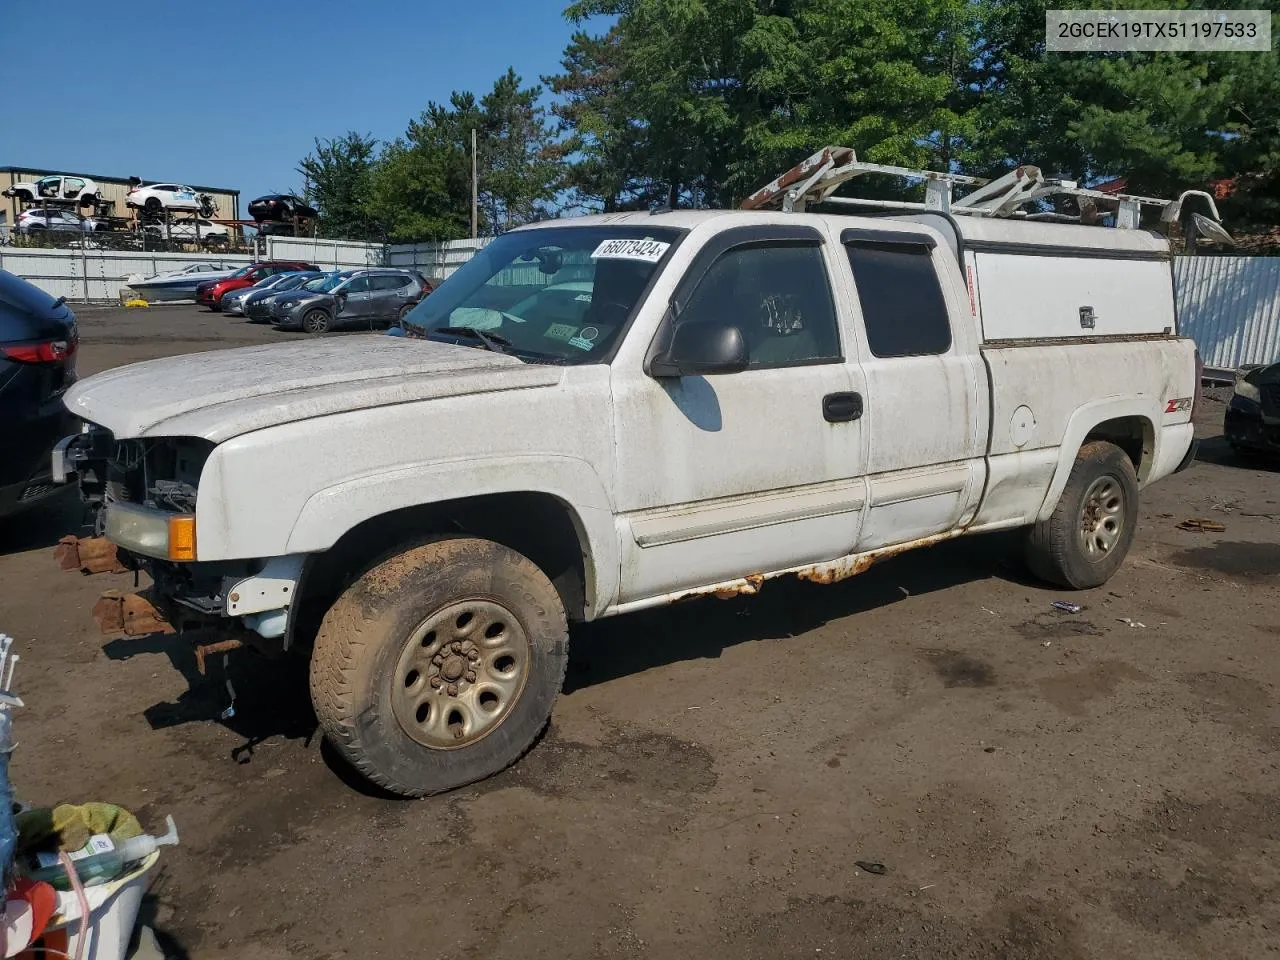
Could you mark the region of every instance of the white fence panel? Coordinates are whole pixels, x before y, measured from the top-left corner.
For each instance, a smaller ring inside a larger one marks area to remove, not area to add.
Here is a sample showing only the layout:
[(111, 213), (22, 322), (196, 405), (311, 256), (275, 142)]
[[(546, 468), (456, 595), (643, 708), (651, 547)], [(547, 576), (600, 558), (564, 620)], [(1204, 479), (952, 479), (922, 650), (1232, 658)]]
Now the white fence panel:
[(1280, 359), (1280, 258), (1256, 257), (1177, 257), (1174, 266), (1179, 332), (1194, 339), (1206, 366), (1233, 369), (1248, 364), (1266, 364)]
[(64, 296), (72, 302), (117, 300), (127, 277), (134, 274), (145, 276), (179, 270), (196, 263), (224, 264), (234, 267), (252, 262), (252, 258), (243, 255), (150, 253), (85, 249), (53, 249), (0, 247), (0, 268), (24, 278), (54, 296)]
[(357, 241), (330, 240), (273, 236), (267, 238), (267, 252), (266, 259), (303, 261), (314, 264), (324, 269), (349, 269), (386, 266), (386, 247), (380, 244)]
[(433, 243), (392, 245), (388, 248), (387, 265), (417, 270), (429, 278), (440, 280), (446, 279), (494, 238), (486, 237)]

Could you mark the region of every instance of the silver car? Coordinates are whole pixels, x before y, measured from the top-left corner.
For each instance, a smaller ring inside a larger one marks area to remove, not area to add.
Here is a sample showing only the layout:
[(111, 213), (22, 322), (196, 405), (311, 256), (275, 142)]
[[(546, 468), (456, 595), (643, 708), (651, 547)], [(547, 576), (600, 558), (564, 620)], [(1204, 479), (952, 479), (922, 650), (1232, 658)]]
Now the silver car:
[(292, 273), (278, 273), (264, 278), (251, 286), (233, 291), (223, 296), (221, 303), (223, 313), (227, 315), (244, 316), (244, 300), (251, 294), (274, 288)]

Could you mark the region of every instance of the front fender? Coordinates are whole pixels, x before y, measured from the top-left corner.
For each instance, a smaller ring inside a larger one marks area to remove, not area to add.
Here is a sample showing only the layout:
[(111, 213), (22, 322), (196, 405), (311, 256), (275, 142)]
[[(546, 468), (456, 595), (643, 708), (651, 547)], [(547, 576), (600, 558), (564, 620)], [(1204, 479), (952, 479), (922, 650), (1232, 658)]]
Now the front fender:
[(476, 496), (507, 493), (539, 493), (551, 495), (564, 503), (573, 520), (583, 546), (588, 619), (613, 603), (618, 587), (620, 558), (612, 508), (601, 480), (587, 460), (563, 456), (504, 457), (498, 458), (470, 458), (403, 465), (393, 470), (347, 480), (317, 491), (305, 502), (289, 535), (287, 553), (318, 553), (331, 548), (342, 535), (364, 521), (401, 509)]
[(1153, 437), (1153, 462), (1159, 462), (1161, 433), (1157, 426), (1162, 421), (1161, 404), (1155, 399), (1140, 396), (1102, 399), (1090, 402), (1078, 407), (1069, 420), (1059, 448), (1057, 465), (1049, 489), (1036, 518), (1040, 522), (1051, 516), (1065, 488), (1078, 453), (1090, 431), (1105, 421), (1125, 417), (1139, 417), (1146, 421)]

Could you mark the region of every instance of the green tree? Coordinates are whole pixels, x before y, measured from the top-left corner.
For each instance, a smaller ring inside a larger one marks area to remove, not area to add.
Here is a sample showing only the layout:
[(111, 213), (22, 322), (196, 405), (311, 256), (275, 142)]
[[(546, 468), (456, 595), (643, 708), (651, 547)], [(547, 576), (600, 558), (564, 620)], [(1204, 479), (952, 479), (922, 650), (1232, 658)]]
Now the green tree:
[(607, 212), (626, 209), (644, 209), (656, 203), (661, 190), (643, 174), (642, 165), (646, 143), (643, 131), (630, 117), (622, 87), (623, 54), (620, 31), (615, 27), (598, 37), (582, 31), (575, 32), (561, 59), (563, 73), (543, 79), (557, 98), (550, 108), (559, 122), (560, 146), (567, 160), (563, 174), (567, 206), (577, 209), (597, 208)]
[(447, 105), (433, 102), (409, 125), (404, 135), (387, 145), (374, 171), (369, 208), (372, 219), (383, 225), (388, 239), (403, 242), (457, 239), (470, 235), (471, 161), (471, 133), (477, 131), (479, 233), (499, 232), (548, 215), (563, 175), (562, 153), (545, 109), (538, 103), (543, 92), (539, 86), (524, 88), (514, 71), (508, 70), (481, 101), (469, 92), (453, 92)]
[(481, 109), (471, 93), (454, 92), (448, 104), (430, 103), (417, 119), (411, 121), (404, 135), (386, 146), (374, 176), (370, 209), (374, 218), (383, 225), (389, 240), (400, 242), (459, 239), (470, 234), (470, 197), (469, 130), (482, 124)]
[(541, 86), (522, 88), (520, 79), (510, 67), (480, 103), (480, 124), (478, 140), (480, 200), (485, 210), (487, 222), (496, 230), (503, 231), (550, 215), (550, 204), (561, 185), (564, 148), (556, 139), (545, 108), (538, 104), (543, 92)]
[(594, 182), (616, 187), (631, 179), (664, 186), (668, 202), (731, 204), (803, 156), (829, 143), (852, 144), (863, 158), (894, 163), (953, 163), (969, 148), (977, 95), (971, 51), (976, 28), (975, 5), (969, 0), (581, 0), (566, 11), (571, 20), (606, 14), (617, 19), (606, 37), (575, 36), (565, 59), (566, 74), (554, 79), (553, 88), (571, 93), (569, 107), (559, 114), (589, 148), (583, 152)]
[[(1168, 194), (1190, 186), (1201, 186), (1222, 171), (1228, 107), (1233, 87), (1228, 75), (1214, 65), (1216, 55), (1196, 53), (1050, 53), (1045, 50), (1044, 32), (1046, 3), (1041, 0), (984, 0), (979, 57), (983, 65), (983, 97), (980, 109), (977, 160), (991, 173), (1024, 162), (1037, 162), (1052, 172), (1063, 172), (1085, 181), (1124, 175), (1132, 192)], [(1053, 7), (1093, 6), (1076, 0), (1054, 0)], [(1114, 0), (1112, 6), (1141, 8), (1147, 4), (1133, 0)], [(1201, 3), (1176, 2), (1165, 6), (1207, 6)], [(1228, 54), (1233, 59), (1250, 55)]]
[(376, 160), (377, 142), (372, 136), (349, 132), (344, 136), (334, 139), (315, 139), (315, 151), (301, 161), (297, 169), (304, 178), (304, 194), (319, 212), (318, 227), (324, 236), (371, 239), (376, 231), (369, 217), (372, 179)]

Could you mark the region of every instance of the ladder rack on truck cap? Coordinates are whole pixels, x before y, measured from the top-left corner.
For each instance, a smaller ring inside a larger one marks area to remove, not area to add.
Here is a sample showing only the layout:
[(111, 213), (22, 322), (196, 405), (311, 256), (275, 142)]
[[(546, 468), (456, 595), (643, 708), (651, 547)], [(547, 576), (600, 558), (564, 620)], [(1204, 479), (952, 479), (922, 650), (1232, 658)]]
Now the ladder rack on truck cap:
[[(1190, 197), (1204, 198), (1212, 218), (1193, 213), (1195, 225), (1204, 236), (1230, 243), (1230, 236), (1219, 226), (1220, 218), (1212, 196), (1204, 191), (1186, 190), (1175, 200), (1099, 191), (1080, 187), (1074, 180), (1045, 177), (1039, 167), (1025, 164), (994, 180), (937, 171), (859, 162), (852, 147), (829, 146), (806, 159), (742, 201), (741, 208), (748, 210), (779, 206), (786, 212), (802, 212), (808, 203), (827, 203), (897, 210), (928, 211), (963, 216), (1079, 221), (1079, 217), (1023, 211), (1025, 204), (1055, 195), (1079, 198), (1081, 209), (1100, 204), (1117, 205), (1115, 227), (1138, 229), (1142, 206), (1161, 207), (1161, 222), (1170, 223), (1180, 219), (1183, 203)], [(865, 174), (881, 174), (925, 182), (925, 200), (921, 202), (831, 196), (841, 184)], [(976, 188), (958, 200), (952, 198), (952, 188), (958, 186)]]

